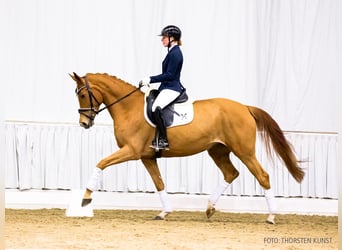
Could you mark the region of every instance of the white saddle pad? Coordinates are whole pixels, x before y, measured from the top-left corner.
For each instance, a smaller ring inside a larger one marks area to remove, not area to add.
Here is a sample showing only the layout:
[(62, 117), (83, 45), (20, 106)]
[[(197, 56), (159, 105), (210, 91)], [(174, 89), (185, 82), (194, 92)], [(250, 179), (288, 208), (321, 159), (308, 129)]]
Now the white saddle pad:
[[(167, 128), (183, 125), (190, 123), (193, 119), (194, 115), (193, 104), (193, 100), (189, 100), (183, 103), (178, 103), (174, 104), (174, 115), (173, 123)], [(155, 127), (155, 125), (149, 118), (147, 114), (146, 105), (146, 95), (148, 95), (148, 93), (145, 94), (144, 111), (144, 115), (146, 120), (151, 126)]]

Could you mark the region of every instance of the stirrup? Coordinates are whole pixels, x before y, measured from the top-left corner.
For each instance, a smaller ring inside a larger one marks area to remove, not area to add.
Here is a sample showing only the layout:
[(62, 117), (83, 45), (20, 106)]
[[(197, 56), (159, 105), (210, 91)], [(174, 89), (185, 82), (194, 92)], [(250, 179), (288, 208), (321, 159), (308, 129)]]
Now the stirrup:
[(163, 140), (158, 142), (158, 146), (160, 149), (169, 150), (169, 143), (166, 141)]
[(159, 141), (154, 140), (152, 141), (152, 145), (150, 145), (150, 147), (155, 149), (156, 151), (163, 150), (169, 150), (169, 145), (167, 141), (168, 140), (162, 139), (157, 140)]

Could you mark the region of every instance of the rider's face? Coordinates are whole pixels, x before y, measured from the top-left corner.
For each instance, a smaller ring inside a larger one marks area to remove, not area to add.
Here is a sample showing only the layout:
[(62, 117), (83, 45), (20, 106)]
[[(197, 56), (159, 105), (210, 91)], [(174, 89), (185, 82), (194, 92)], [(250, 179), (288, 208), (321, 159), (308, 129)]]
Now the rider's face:
[[(168, 47), (169, 39), (170, 38), (166, 36), (162, 36), (161, 40), (164, 47)], [(171, 38), (170, 39), (171, 41)]]

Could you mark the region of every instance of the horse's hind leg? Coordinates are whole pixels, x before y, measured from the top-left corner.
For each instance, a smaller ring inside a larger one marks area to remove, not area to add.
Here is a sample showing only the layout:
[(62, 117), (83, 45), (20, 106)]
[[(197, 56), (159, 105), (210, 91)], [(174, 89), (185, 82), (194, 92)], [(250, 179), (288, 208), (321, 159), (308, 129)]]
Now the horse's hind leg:
[(265, 197), (266, 201), (269, 211), (269, 215), (266, 221), (266, 222), (271, 224), (275, 224), (274, 220), (275, 216), (276, 208), (274, 196), (273, 192), (271, 189), (268, 173), (264, 170), (258, 161), (255, 156), (255, 154), (248, 156), (238, 156), (240, 159), (247, 167), (250, 171), (256, 178), (261, 186), (265, 189)]
[(164, 183), (160, 173), (160, 171), (157, 164), (156, 159), (141, 159), (145, 167), (150, 175), (159, 194), (163, 209), (161, 213), (160, 213), (154, 218), (157, 220), (161, 220), (165, 219), (166, 216), (171, 213), (173, 209), (172, 208), (167, 192), (166, 192)]
[(221, 196), (232, 182), (236, 178), (238, 177), (239, 173), (233, 165), (231, 161), (229, 156), (230, 152), (224, 145), (220, 144), (216, 144), (208, 150), (209, 154), (221, 171), (223, 173), (224, 179), (223, 183), (220, 183), (210, 197), (208, 202), (208, 206), (206, 212), (207, 217), (210, 218), (214, 214), (215, 210), (215, 205)]

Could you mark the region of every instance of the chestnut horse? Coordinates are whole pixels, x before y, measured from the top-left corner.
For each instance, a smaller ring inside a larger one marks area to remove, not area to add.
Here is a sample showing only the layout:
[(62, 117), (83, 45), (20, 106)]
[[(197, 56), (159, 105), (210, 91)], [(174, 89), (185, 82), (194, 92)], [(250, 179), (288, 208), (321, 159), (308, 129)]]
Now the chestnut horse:
[[(278, 125), (269, 114), (257, 107), (247, 106), (231, 100), (220, 98), (194, 101), (194, 120), (187, 125), (169, 128), (167, 130), (171, 150), (160, 151), (160, 157), (179, 157), (192, 155), (207, 150), (210, 156), (221, 171), (224, 178), (224, 183), (219, 184), (216, 190), (209, 199), (207, 210), (207, 217), (210, 218), (215, 213), (215, 204), (220, 196), (239, 174), (230, 159), (231, 151), (243, 162), (265, 190), (265, 196), (270, 213), (267, 222), (274, 223), (275, 206), (268, 173), (262, 168), (255, 155), (256, 131), (260, 130), (268, 154), (272, 147), (296, 181), (301, 182), (304, 176), (304, 172), (299, 166), (291, 146), (287, 141)], [(99, 162), (88, 182), (81, 206), (85, 206), (91, 202), (91, 192), (98, 190), (97, 186), (102, 170), (109, 166), (131, 160), (141, 160), (150, 175), (159, 194), (163, 209), (156, 219), (164, 219), (172, 210), (168, 195), (164, 190), (165, 186), (156, 161), (156, 152), (149, 146), (154, 137), (155, 129), (147, 123), (144, 117), (144, 93), (138, 88), (116, 77), (105, 74), (87, 74), (82, 78), (75, 73), (71, 76), (77, 85), (76, 90), (80, 107), (79, 125), (87, 129), (93, 125), (95, 116), (107, 108), (114, 122), (114, 132), (116, 141), (120, 149)], [(105, 107), (99, 108), (102, 103)]]

